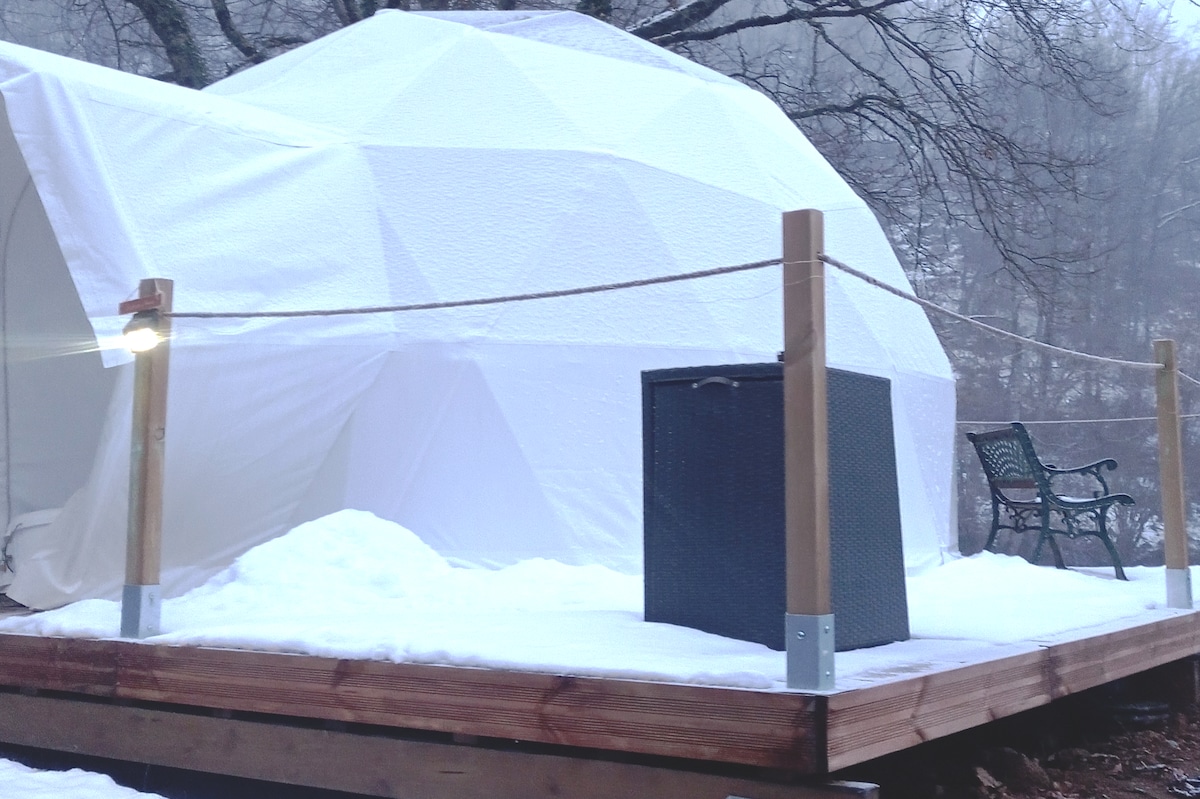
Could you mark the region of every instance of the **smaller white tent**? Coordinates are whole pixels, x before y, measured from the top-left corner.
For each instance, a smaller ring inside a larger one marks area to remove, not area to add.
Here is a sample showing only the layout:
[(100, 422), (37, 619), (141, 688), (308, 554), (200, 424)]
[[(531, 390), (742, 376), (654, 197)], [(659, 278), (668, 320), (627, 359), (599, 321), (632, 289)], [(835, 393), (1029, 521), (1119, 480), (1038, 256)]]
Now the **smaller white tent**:
[[(0, 219), (14, 220), (4, 229), (0, 315), (4, 343), (3, 510), (11, 525), (38, 522), (11, 537), (12, 598), (38, 608), (115, 592), (121, 583), (128, 469), (130, 378), (125, 355), (109, 343), (123, 323), (114, 310), (144, 276), (173, 278), (179, 311), (279, 310), (373, 306), (503, 295), (655, 276), (778, 257), (781, 211), (812, 207), (825, 211), (827, 251), (896, 286), (908, 285), (873, 215), (772, 102), (746, 87), (587, 17), (565, 12), (384, 13), (197, 92), (0, 44)], [(664, 367), (772, 360), (781, 346), (779, 270), (768, 270), (583, 297), (430, 312), (291, 320), (176, 321), (169, 402), (163, 584), (170, 594), (197, 584), (239, 553), (309, 518), (345, 507), (368, 510), (411, 528), (447, 557), (493, 565), (537, 556), (637, 571), (641, 553), (640, 371)], [(906, 562), (912, 569), (935, 564), (949, 547), (954, 388), (948, 362), (920, 309), (836, 272), (828, 279), (829, 364), (891, 378)]]

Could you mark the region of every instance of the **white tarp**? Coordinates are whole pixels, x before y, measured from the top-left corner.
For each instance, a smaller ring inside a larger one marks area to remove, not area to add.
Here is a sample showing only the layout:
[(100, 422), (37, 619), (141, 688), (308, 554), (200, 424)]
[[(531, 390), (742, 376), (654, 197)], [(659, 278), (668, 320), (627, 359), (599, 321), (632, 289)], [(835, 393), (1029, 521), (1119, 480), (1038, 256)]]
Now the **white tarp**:
[[(6, 419), (2, 429), (8, 518), (65, 503), (54, 522), (12, 540), (13, 598), (38, 607), (114, 592), (121, 583), (129, 441), (129, 377), (119, 350), (96, 351), (123, 323), (114, 310), (144, 276), (172, 278), (178, 311), (334, 308), (485, 297), (648, 277), (778, 257), (780, 211), (812, 207), (826, 212), (826, 251), (897, 286), (908, 285), (873, 215), (776, 107), (754, 91), (592, 19), (568, 12), (384, 13), (197, 92), (0, 44), (2, 215), (42, 219), (3, 253)], [(169, 403), (163, 585), (170, 594), (195, 585), (242, 551), (306, 519), (345, 507), (368, 510), (407, 526), (448, 557), (493, 565), (536, 556), (636, 571), (641, 559), (640, 371), (661, 367), (772, 360), (781, 346), (779, 272), (774, 268), (712, 279), (582, 297), (444, 311), (277, 321), (176, 321)], [(828, 278), (829, 364), (892, 379), (906, 563), (914, 569), (935, 563), (954, 545), (950, 514), (954, 389), (948, 362), (920, 309), (836, 272)], [(65, 377), (22, 376), (16, 342), (49, 329), (83, 351)], [(320, 581), (320, 563), (298, 579)], [(14, 406), (18, 383), (30, 400)]]

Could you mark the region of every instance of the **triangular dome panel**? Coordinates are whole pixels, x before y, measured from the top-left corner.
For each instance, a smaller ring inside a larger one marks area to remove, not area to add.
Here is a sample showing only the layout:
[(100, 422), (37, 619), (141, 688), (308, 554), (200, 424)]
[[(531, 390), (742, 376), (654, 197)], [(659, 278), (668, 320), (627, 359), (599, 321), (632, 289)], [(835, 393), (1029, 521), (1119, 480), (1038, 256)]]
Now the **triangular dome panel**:
[[(500, 296), (617, 282), (778, 258), (781, 212), (807, 207), (826, 212), (826, 251), (896, 286), (908, 283), (872, 213), (777, 107), (749, 88), (594, 20), (568, 12), (386, 12), (196, 92), (0, 44), (0, 91), (13, 137), (0, 156), (25, 163), (51, 226), (38, 262), (5, 269), (64, 269), (53, 303), (82, 306), (101, 346), (124, 324), (115, 310), (145, 276), (173, 279), (177, 311), (331, 310)], [(640, 371), (665, 367), (773, 360), (782, 345), (779, 268), (586, 296), (454, 309), (277, 319), (176, 319), (177, 360), (168, 479), (174, 481), (166, 518), (168, 591), (193, 583), (221, 561), (308, 516), (349, 506), (382, 512), (456, 557), (494, 564), (537, 555), (637, 570), (641, 556)], [(913, 569), (936, 561), (955, 544), (949, 509), (955, 390), (947, 359), (921, 309), (841, 274), (828, 277), (829, 363), (891, 378), (906, 559)], [(18, 548), (27, 562), (22, 593), (43, 605), (112, 590), (122, 578), (111, 562), (78, 571), (83, 546), (116, 549), (124, 536), (120, 487), (127, 478), (127, 438), (118, 433), (128, 401), (117, 386), (100, 446), (70, 456), (93, 467), (83, 487), (56, 485), (45, 496), (76, 493), (56, 522), (55, 551)], [(106, 349), (105, 363), (120, 364), (124, 356)]]

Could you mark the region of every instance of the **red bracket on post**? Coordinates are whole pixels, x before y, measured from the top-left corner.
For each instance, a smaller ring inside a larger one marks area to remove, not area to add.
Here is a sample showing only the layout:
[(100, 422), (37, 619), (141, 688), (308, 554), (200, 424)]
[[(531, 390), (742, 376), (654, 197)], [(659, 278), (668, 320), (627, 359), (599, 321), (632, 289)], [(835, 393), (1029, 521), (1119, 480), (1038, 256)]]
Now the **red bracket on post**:
[(163, 297), (162, 293), (155, 293), (148, 296), (124, 301), (120, 303), (118, 311), (119, 315), (124, 315), (137, 313), (161, 308), (163, 303)]

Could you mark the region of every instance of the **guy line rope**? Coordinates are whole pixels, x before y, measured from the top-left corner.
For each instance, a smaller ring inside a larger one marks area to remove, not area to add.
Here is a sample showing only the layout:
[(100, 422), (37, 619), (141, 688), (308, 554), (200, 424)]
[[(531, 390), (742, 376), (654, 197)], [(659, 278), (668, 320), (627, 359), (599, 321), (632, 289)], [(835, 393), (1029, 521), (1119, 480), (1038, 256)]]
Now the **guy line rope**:
[(175, 318), (215, 319), (220, 318), (285, 318), (390, 313), (489, 305), (581, 295), (684, 281), (758, 269), (783, 263), (780, 258), (664, 276), (566, 289), (483, 298), (402, 305), (316, 310), (240, 312), (172, 312), (166, 315)]
[[(1156, 371), (1165, 367), (1157, 362), (1142, 362), (1111, 358), (1067, 349), (1016, 334), (958, 313), (912, 294), (898, 289), (822, 253), (820, 260), (869, 284), (928, 309), (972, 325), (994, 334), (1059, 354), (1107, 364)], [(1027, 425), (1047, 424), (1157, 421), (1157, 417), (1144, 416), (1102, 419), (1040, 420), (1026, 421)], [(961, 420), (956, 424), (967, 425), (1001, 425), (1007, 422)], [(1177, 369), (1176, 374), (1181, 378), (1200, 387), (1200, 381)], [(1180, 419), (1198, 418), (1200, 414), (1179, 414)]]
[(1146, 362), (1117, 359), (1077, 351), (1056, 346), (1020, 335), (979, 321), (894, 287), (822, 253), (820, 260), (858, 278), (871, 285), (929, 309), (963, 322), (968, 323), (997, 335), (1060, 354), (1112, 365), (1117, 365), (1140, 369), (1155, 370), (1161, 369), (1162, 365), (1155, 362)]
[[(397, 305), (347, 308), (268, 311), (196, 312), (171, 312), (164, 315), (176, 318), (211, 319), (287, 318), (392, 313), (490, 305), (591, 294), (692, 280), (759, 269), (784, 263), (780, 257), (741, 264), (662, 276), (565, 289), (471, 299)], [(1147, 370), (1163, 369), (1162, 364), (1112, 358), (1055, 346), (984, 323), (892, 286), (825, 254), (820, 254), (820, 260), (873, 286), (932, 311), (969, 324), (993, 334), (1054, 353), (1105, 364)], [(1070, 420), (1074, 423), (1149, 421), (1156, 417), (1126, 417), (1127, 418)], [(1200, 381), (1177, 369), (1179, 378), (1200, 387)], [(1045, 424), (1062, 423), (1054, 420), (1038, 420), (1027, 424)], [(1199, 414), (1183, 414), (1180, 418), (1196, 418)], [(963, 424), (992, 424), (992, 422), (959, 422)]]

